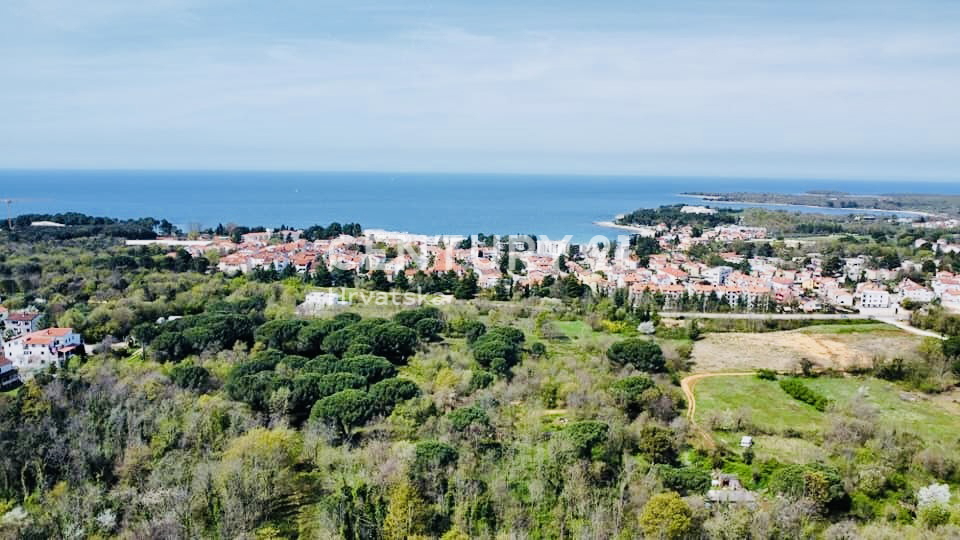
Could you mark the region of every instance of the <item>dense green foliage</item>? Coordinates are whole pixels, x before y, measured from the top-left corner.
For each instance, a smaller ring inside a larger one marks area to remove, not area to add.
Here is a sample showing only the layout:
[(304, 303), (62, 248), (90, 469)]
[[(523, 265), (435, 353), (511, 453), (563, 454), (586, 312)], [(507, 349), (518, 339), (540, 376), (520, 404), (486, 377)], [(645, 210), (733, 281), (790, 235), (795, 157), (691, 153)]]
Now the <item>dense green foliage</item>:
[[(955, 495), (959, 480), (954, 431), (927, 421), (919, 434), (909, 420), (919, 407), (951, 407), (957, 340), (932, 340), (878, 359), (862, 380), (891, 387), (892, 402), (876, 408), (863, 403), (865, 391), (844, 399), (825, 389), (826, 376), (799, 383), (847, 406), (818, 411), (788, 398), (778, 385), (749, 376), (737, 380), (765, 385), (784, 400), (773, 415), (815, 419), (813, 427), (792, 418), (779, 427), (743, 409), (760, 399), (749, 393), (722, 410), (698, 398), (698, 421), (681, 417), (686, 403), (677, 385), (701, 354), (691, 352), (694, 335), (724, 330), (769, 331), (796, 324), (775, 322), (660, 324), (655, 299), (633, 299), (624, 291), (592, 293), (575, 280), (558, 280), (541, 287), (481, 291), (478, 298), (436, 307), (356, 305), (315, 318), (297, 318), (294, 309), (319, 277), (207, 274), (202, 258), (150, 248), (126, 248), (110, 236), (10, 243), (0, 257), (5, 306), (39, 308), (47, 322), (75, 326), (96, 349), (55, 372), (38, 373), (18, 390), (0, 393), (0, 538), (480, 538), (947, 538), (956, 533), (956, 503), (922, 504), (921, 487), (942, 483)], [(704, 504), (712, 473), (734, 474), (757, 499), (756, 506)], [(774, 243), (737, 246), (740, 251), (774, 253), (788, 260), (798, 253)], [(949, 329), (948, 315), (931, 305), (923, 314)], [(921, 396), (919, 381), (936, 380), (938, 396)], [(656, 327), (656, 335), (636, 338), (641, 321)], [(744, 433), (755, 436), (755, 446), (744, 450), (736, 444)], [(429, 276), (452, 291), (461, 281)], [(328, 237), (337, 229), (315, 228), (311, 236)], [(903, 412), (896, 423), (886, 423), (891, 412)], [(843, 245), (824, 251), (842, 257)]]
[(783, 390), (794, 398), (798, 400), (813, 406), (816, 410), (825, 411), (830, 401), (825, 397), (812, 390), (800, 380), (795, 378), (788, 378), (779, 381), (779, 385)]
[(672, 228), (688, 225), (695, 225), (707, 228), (725, 224), (735, 224), (743, 210), (727, 208), (716, 208), (716, 213), (708, 214), (686, 213), (681, 212), (681, 208), (686, 205), (676, 205), (664, 206), (654, 209), (639, 209), (625, 214), (618, 219), (618, 223), (630, 225), (638, 225), (655, 226), (661, 223), (665, 223)]
[(654, 342), (639, 338), (634, 338), (614, 343), (607, 351), (607, 357), (617, 365), (630, 365), (641, 371), (648, 372), (661, 372), (665, 370), (665, 362), (661, 348)]

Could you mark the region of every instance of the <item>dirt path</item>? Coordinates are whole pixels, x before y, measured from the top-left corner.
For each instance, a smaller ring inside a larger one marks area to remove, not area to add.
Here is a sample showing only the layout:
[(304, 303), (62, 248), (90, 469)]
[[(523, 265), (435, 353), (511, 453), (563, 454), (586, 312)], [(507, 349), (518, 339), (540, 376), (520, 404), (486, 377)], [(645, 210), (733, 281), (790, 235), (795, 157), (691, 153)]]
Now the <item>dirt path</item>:
[(707, 448), (712, 449), (716, 447), (716, 443), (710, 433), (696, 424), (694, 417), (696, 410), (696, 401), (694, 393), (694, 388), (697, 382), (701, 379), (709, 377), (730, 376), (745, 376), (754, 375), (756, 371), (748, 372), (724, 372), (702, 373), (688, 376), (681, 380), (681, 388), (687, 401), (687, 411), (686, 415), (691, 425), (703, 440)]
[(687, 411), (686, 415), (688, 419), (693, 420), (696, 410), (696, 402), (693, 390), (697, 382), (701, 379), (709, 377), (728, 376), (743, 376), (754, 375), (757, 371), (750, 371), (748, 372), (724, 372), (702, 373), (688, 376), (681, 380), (681, 388), (687, 401)]

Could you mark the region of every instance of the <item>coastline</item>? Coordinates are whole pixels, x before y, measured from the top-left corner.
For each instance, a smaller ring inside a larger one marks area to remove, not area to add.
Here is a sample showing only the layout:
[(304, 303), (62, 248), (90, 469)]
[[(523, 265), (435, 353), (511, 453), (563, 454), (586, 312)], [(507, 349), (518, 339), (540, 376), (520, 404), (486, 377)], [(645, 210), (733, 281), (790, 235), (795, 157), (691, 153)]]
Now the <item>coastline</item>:
[(651, 227), (624, 225), (618, 224), (612, 221), (596, 221), (592, 223), (597, 226), (615, 229), (628, 231), (643, 235), (653, 236), (654, 231)]
[(677, 197), (686, 197), (700, 200), (725, 204), (738, 205), (745, 205), (804, 208), (834, 210), (850, 210), (850, 213), (854, 214), (858, 211), (862, 211), (872, 213), (882, 213), (898, 215), (908, 214), (920, 217), (937, 218), (945, 218), (942, 215), (913, 210), (890, 210), (874, 208), (854, 208), (846, 209), (816, 205), (809, 205), (785, 203), (769, 203), (745, 201), (722, 200), (720, 196), (700, 195), (680, 193)]

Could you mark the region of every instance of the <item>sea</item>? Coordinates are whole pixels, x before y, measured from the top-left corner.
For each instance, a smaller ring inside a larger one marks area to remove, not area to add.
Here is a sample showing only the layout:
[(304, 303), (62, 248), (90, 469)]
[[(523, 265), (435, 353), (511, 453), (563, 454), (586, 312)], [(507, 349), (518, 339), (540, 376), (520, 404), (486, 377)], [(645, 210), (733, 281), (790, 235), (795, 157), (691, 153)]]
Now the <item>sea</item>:
[[(720, 205), (682, 196), (681, 192), (765, 192), (800, 193), (811, 190), (835, 190), (854, 194), (923, 193), (960, 194), (960, 182), (841, 180), (781, 178), (688, 177), (351, 172), (8, 170), (0, 170), (0, 199), (11, 199), (10, 211), (14, 214), (74, 212), (122, 218), (149, 217), (164, 218), (186, 230), (211, 227), (221, 224), (303, 227), (334, 222), (358, 222), (364, 227), (424, 234), (534, 234), (558, 240), (570, 234), (575, 242), (585, 242), (596, 236), (614, 236), (623, 232), (596, 224), (635, 209), (678, 203)], [(820, 209), (777, 205), (725, 204), (730, 207), (763, 206), (798, 212), (850, 213), (841, 209)]]

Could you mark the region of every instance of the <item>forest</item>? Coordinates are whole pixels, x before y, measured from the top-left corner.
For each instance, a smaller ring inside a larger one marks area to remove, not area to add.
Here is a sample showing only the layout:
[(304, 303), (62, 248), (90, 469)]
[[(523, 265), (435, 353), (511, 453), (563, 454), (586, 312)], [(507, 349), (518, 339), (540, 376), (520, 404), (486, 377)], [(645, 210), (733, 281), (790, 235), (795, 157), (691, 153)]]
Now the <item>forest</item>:
[[(741, 411), (719, 411), (709, 419), (712, 435), (691, 421), (680, 382), (692, 369), (692, 352), (705, 331), (722, 331), (721, 325), (666, 324), (652, 304), (635, 305), (623, 294), (599, 295), (574, 282), (557, 281), (534, 291), (488, 289), (459, 295), (450, 304), (398, 306), (353, 305), (315, 317), (299, 317), (294, 309), (317, 284), (315, 275), (226, 276), (211, 269), (214, 259), (148, 247), (126, 247), (109, 232), (73, 238), (6, 236), (1, 257), (4, 306), (41, 309), (45, 324), (78, 328), (92, 350), (64, 367), (37, 374), (18, 389), (0, 394), (0, 538), (346, 538), (350, 539), (465, 538), (951, 538), (960, 533), (960, 515), (950, 496), (960, 481), (957, 439), (930, 439), (879, 421), (881, 412), (858, 402), (843, 410), (819, 388), (830, 376), (797, 371), (773, 384), (778, 374), (760, 372), (758, 380), (826, 423), (823, 432), (784, 431), (784, 440), (812, 438), (824, 453), (817, 460), (726, 444), (723, 433), (770, 434)], [(894, 351), (862, 375), (909, 390), (924, 387), (934, 396), (955, 386), (960, 347), (956, 339), (915, 351)], [(707, 493), (720, 473), (734, 476), (757, 498), (752, 504), (712, 503)], [(931, 309), (918, 324), (953, 331), (955, 323), (947, 314)], [(462, 281), (433, 275), (439, 293), (455, 294)], [(363, 278), (350, 285), (375, 289), (377, 280)]]

